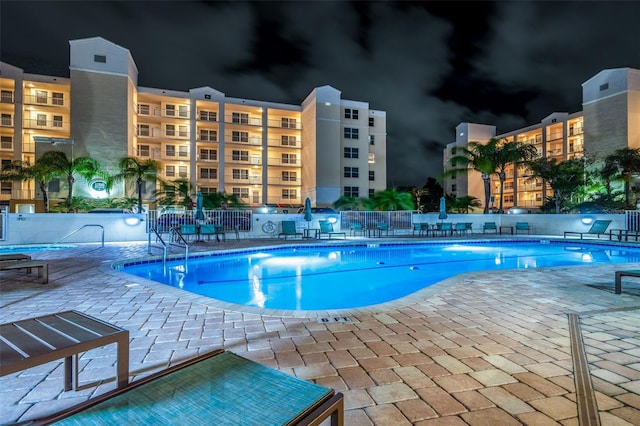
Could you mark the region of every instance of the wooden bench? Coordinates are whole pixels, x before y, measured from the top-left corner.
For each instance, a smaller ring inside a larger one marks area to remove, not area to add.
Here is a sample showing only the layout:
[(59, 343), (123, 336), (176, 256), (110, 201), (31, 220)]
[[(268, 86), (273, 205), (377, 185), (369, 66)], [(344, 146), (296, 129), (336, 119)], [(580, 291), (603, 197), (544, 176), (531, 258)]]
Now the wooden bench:
[(640, 278), (640, 270), (627, 270), (625, 271), (616, 271), (615, 274), (615, 294), (621, 294), (622, 286), (621, 279), (623, 276), (638, 277)]
[(12, 263), (8, 264), (4, 264), (0, 265), (0, 271), (8, 270), (23, 269), (27, 269), (27, 273), (29, 274), (33, 268), (38, 269), (38, 275), (39, 281), (43, 284), (48, 284), (48, 263), (40, 260), (25, 260), (23, 261), (16, 261)]
[(52, 361), (64, 358), (64, 390), (78, 389), (78, 354), (86, 351), (113, 343), (117, 343), (117, 387), (127, 386), (128, 382), (129, 364), (129, 331), (77, 311), (66, 311), (60, 313), (52, 314), (4, 324), (0, 324), (0, 376), (11, 374)]
[(0, 262), (9, 261), (27, 261), (31, 260), (31, 256), (23, 254), (15, 253), (17, 254), (0, 254)]

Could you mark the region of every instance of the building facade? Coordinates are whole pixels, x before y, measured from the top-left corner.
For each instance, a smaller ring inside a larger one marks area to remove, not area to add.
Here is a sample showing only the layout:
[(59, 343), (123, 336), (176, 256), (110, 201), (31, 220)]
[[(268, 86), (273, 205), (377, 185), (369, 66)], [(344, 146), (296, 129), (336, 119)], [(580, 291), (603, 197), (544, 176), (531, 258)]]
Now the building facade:
[[(70, 74), (68, 78), (27, 74), (22, 69), (0, 62), (1, 122), (0, 160), (5, 167), (15, 159), (32, 163), (48, 150), (63, 150), (70, 158), (88, 156), (98, 161), (106, 173), (117, 173), (119, 160), (127, 156), (156, 160), (161, 164), (160, 179), (167, 181), (183, 178), (188, 179), (196, 191), (232, 193), (248, 206), (270, 205), (301, 206), (308, 196), (316, 206), (329, 206), (342, 195), (365, 197), (386, 187), (386, 112), (371, 109), (368, 103), (342, 99), (340, 91), (330, 86), (316, 87), (300, 105), (285, 104), (230, 97), (210, 87), (193, 88), (186, 92), (138, 86), (138, 69), (129, 51), (101, 37), (70, 41)], [(42, 195), (35, 181), (1, 182), (0, 205), (9, 206), (11, 212), (42, 211)], [(74, 187), (74, 195), (93, 197), (110, 197), (135, 196), (134, 186), (122, 183), (107, 194), (100, 182), (79, 182)], [(52, 181), (49, 187), (51, 199), (62, 198), (66, 195), (65, 182)], [(153, 207), (154, 185), (148, 185), (145, 191), (145, 201)]]
[[(447, 145), (443, 155), (444, 171), (452, 169), (451, 159), (459, 148), (466, 147), (469, 142), (485, 142), (492, 138), (523, 142), (534, 145), (540, 156), (561, 161), (584, 157), (601, 158), (623, 148), (640, 149), (640, 70), (629, 68), (603, 70), (582, 84), (583, 92), (583, 111), (570, 114), (555, 112), (544, 118), (540, 123), (497, 135), (495, 126), (461, 122), (456, 128), (456, 141)], [(510, 166), (508, 170), (503, 193), (503, 208), (520, 207), (526, 210), (538, 209), (553, 192), (540, 181), (528, 177), (526, 168)], [(469, 195), (484, 201), (484, 189), (481, 176), (477, 171), (447, 176), (443, 186), (446, 193), (459, 197)], [(491, 178), (491, 209), (499, 205), (500, 192), (498, 178), (494, 174)]]

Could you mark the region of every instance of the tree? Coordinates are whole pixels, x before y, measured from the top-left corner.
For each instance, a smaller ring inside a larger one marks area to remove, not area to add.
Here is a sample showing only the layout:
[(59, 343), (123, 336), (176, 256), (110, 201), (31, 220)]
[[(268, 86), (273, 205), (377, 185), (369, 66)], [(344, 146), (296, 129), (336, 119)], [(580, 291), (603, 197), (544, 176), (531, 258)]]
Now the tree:
[(66, 200), (67, 207), (71, 207), (72, 203), (74, 182), (75, 183), (77, 175), (82, 177), (88, 181), (98, 174), (100, 170), (100, 166), (97, 161), (89, 157), (80, 157), (70, 160), (64, 152), (60, 151), (47, 151), (36, 162), (47, 164), (51, 169), (55, 175), (64, 177), (68, 185), (68, 192)]
[(429, 195), (429, 191), (427, 188), (411, 187), (410, 189), (410, 193), (412, 194), (415, 199), (416, 210), (423, 212), (424, 204), (422, 200), (424, 196)]
[(161, 168), (160, 163), (152, 159), (143, 160), (133, 157), (125, 157), (120, 160), (118, 165), (119, 169), (119, 173), (113, 176), (114, 181), (125, 181), (129, 179), (135, 179), (138, 202), (138, 213), (142, 213), (142, 195), (145, 182), (150, 182), (155, 183), (157, 179), (157, 173)]
[(633, 174), (640, 173), (640, 148), (633, 149), (629, 148), (622, 148), (624, 149), (619, 149), (605, 158), (605, 167), (612, 168), (617, 167), (620, 178), (624, 183), (625, 204), (628, 209), (630, 205), (631, 179)]
[(454, 211), (458, 213), (469, 213), (472, 209), (477, 208), (481, 206), (480, 200), (475, 197), (467, 195), (468, 196), (456, 197), (447, 198), (447, 208)]
[(177, 205), (185, 207), (185, 209), (189, 210), (193, 209), (193, 205), (194, 201), (192, 197), (193, 189), (191, 184), (188, 179), (180, 178), (174, 181), (168, 182), (161, 182), (162, 189), (156, 192), (158, 199), (158, 204), (166, 206), (173, 206)]
[(484, 214), (488, 213), (490, 199), (491, 195), (490, 180), (490, 175), (494, 173), (496, 169), (495, 157), (500, 142), (498, 139), (492, 138), (485, 144), (478, 142), (471, 142), (465, 147), (456, 148), (456, 152), (462, 152), (450, 158), (450, 164), (453, 168), (444, 173), (443, 177), (448, 176), (452, 176), (459, 173), (467, 173), (472, 170), (481, 173), (484, 187), (484, 193), (485, 197), (484, 204)]
[(43, 197), (44, 210), (47, 214), (49, 211), (48, 184), (59, 175), (51, 165), (44, 161), (38, 159), (34, 165), (27, 162), (16, 160), (0, 172), (0, 181), (21, 181), (34, 180), (39, 187)]
[(495, 171), (494, 173), (498, 175), (500, 184), (499, 189), (500, 196), (498, 213), (503, 213), (504, 185), (506, 178), (506, 168), (512, 164), (515, 169), (519, 163), (526, 163), (531, 161), (538, 156), (535, 146), (526, 143), (518, 142), (505, 142), (501, 140), (495, 153), (494, 159)]
[(554, 158), (546, 158), (542, 157), (528, 162), (527, 165), (532, 175), (526, 179), (530, 181), (537, 179), (541, 179), (552, 187), (555, 204), (555, 210), (557, 214), (566, 209), (566, 202), (573, 194), (577, 193), (584, 183), (585, 170), (584, 161), (581, 159), (576, 159), (559, 162)]
[(384, 190), (375, 192), (372, 198), (373, 209), (382, 211), (405, 210), (413, 210), (414, 206), (413, 196), (407, 192), (401, 192), (393, 188)]
[(333, 207), (338, 210), (367, 210), (368, 200), (363, 199), (358, 197), (352, 197), (343, 195), (336, 200), (333, 204)]

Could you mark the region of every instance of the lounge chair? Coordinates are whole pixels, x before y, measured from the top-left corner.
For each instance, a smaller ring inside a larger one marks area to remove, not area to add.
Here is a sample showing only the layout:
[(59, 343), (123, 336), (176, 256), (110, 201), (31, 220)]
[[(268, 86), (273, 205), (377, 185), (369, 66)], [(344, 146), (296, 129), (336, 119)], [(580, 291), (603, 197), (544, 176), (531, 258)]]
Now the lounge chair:
[(609, 235), (611, 234), (606, 232), (606, 231), (612, 220), (596, 220), (588, 231), (584, 232), (570, 231), (564, 231), (564, 236), (566, 239), (567, 235), (579, 235), (579, 238), (582, 239), (584, 235), (595, 235), (599, 240), (600, 235)]
[(319, 237), (317, 238), (321, 239), (323, 234), (324, 235), (328, 235), (329, 240), (334, 235), (342, 235), (346, 240), (346, 233), (344, 232), (340, 232), (334, 231), (333, 224), (327, 221), (323, 220), (322, 220), (318, 222), (320, 226)]
[(110, 425), (115, 424), (159, 424), (264, 425), (280, 425), (319, 424), (329, 418), (332, 425), (344, 425), (344, 397), (332, 389), (300, 379), (229, 352), (217, 350), (131, 383), (127, 386), (104, 394), (39, 421), (43, 424), (64, 420), (70, 424)]
[(520, 232), (525, 232), (525, 230), (527, 234), (530, 234), (530, 226), (528, 222), (517, 222), (515, 228), (515, 233), (517, 234)]
[(615, 274), (615, 294), (621, 294), (622, 286), (621, 279), (623, 276), (636, 277), (640, 278), (640, 270), (625, 270), (623, 271), (616, 271)]
[(485, 222), (483, 225), (483, 233), (488, 233), (493, 232), (497, 234), (498, 232), (498, 230), (495, 222)]
[(284, 236), (285, 241), (289, 235), (294, 237), (299, 235), (301, 239), (303, 237), (303, 233), (298, 231), (296, 227), (296, 222), (294, 221), (282, 221), (281, 224), (282, 228), (282, 232), (278, 234), (278, 239), (282, 236)]

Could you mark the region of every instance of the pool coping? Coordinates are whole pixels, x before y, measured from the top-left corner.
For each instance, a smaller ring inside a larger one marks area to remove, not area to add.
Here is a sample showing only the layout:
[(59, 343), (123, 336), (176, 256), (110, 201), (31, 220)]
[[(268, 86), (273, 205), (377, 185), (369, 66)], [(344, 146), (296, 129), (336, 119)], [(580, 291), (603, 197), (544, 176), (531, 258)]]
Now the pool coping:
[[(334, 318), (342, 318), (365, 314), (374, 315), (380, 312), (404, 307), (419, 303), (428, 298), (461, 281), (474, 281), (470, 277), (480, 271), (471, 271), (457, 274), (397, 299), (383, 303), (353, 308), (321, 310), (293, 310), (264, 308), (227, 302), (207, 296), (197, 294), (159, 282), (129, 274), (119, 269), (127, 264), (132, 265), (162, 262), (162, 256), (147, 256), (140, 258), (105, 261), (99, 268), (101, 272), (120, 277), (126, 275), (132, 283), (127, 286), (140, 285), (152, 288), (160, 288), (195, 303), (224, 310), (270, 317), (310, 318), (318, 320)], [(533, 236), (528, 238), (491, 239), (433, 240), (426, 241), (404, 240), (386, 240), (373, 243), (369, 240), (362, 242), (346, 242), (342, 240), (330, 241), (326, 240), (313, 243), (264, 245), (265, 246), (204, 251), (190, 254), (188, 258), (208, 257), (212, 255), (221, 256), (236, 253), (247, 253), (265, 250), (282, 250), (300, 247), (336, 246), (343, 247), (365, 247), (425, 245), (455, 244), (491, 242), (507, 243), (528, 242), (535, 240), (551, 243), (588, 244), (603, 246), (639, 248), (638, 246), (627, 242), (585, 239), (566, 239), (555, 237), (550, 238)], [(581, 268), (593, 266), (589, 264), (583, 265), (568, 265), (527, 269), (502, 269), (501, 271), (514, 271), (525, 272), (531, 270), (552, 270), (558, 268)], [(183, 259), (183, 254), (167, 256), (167, 261)]]

